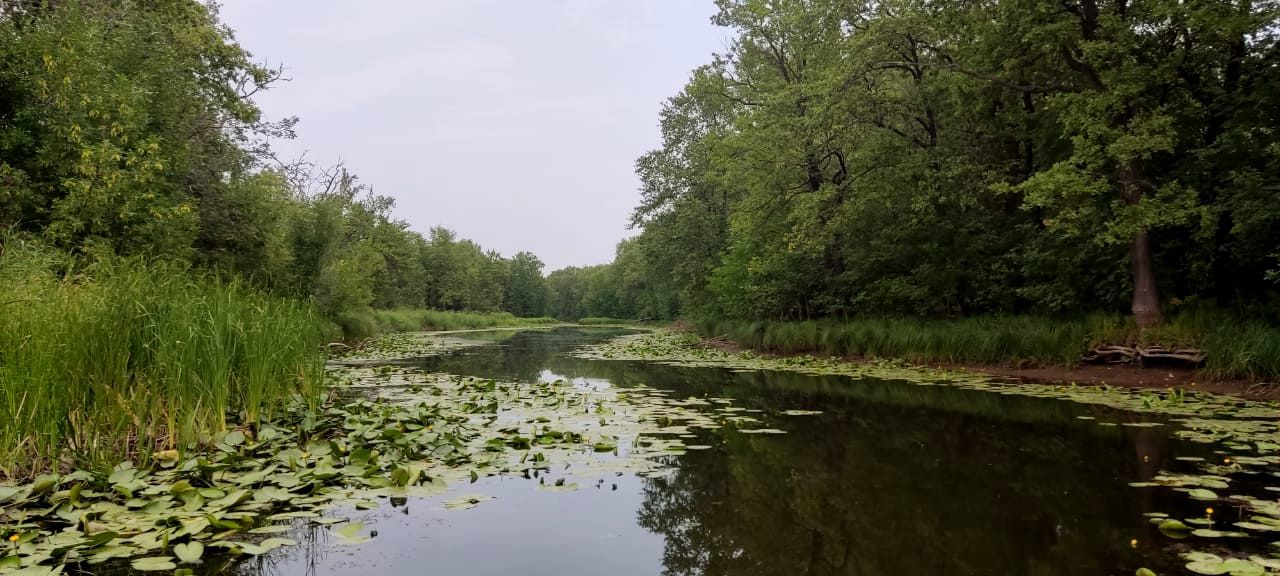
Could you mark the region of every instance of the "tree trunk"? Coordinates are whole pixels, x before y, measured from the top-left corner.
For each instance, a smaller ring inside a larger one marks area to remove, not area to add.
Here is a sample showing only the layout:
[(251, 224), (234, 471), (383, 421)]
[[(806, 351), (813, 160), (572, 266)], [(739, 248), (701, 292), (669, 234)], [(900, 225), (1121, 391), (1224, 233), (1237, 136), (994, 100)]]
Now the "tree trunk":
[[(1149, 231), (1142, 229), (1133, 234), (1131, 243), (1130, 258), (1133, 286), (1132, 312), (1138, 326), (1142, 328), (1153, 327), (1161, 322), (1161, 314), (1154, 269)], [(1119, 175), (1125, 201), (1131, 205), (1136, 205), (1142, 201), (1145, 182), (1140, 164), (1135, 160), (1131, 160), (1124, 166)]]
[(1139, 327), (1146, 328), (1159, 324), (1161, 320), (1161, 314), (1155, 278), (1149, 233), (1144, 230), (1133, 235), (1131, 250), (1131, 263), (1133, 279), (1133, 293), (1132, 310), (1135, 320)]

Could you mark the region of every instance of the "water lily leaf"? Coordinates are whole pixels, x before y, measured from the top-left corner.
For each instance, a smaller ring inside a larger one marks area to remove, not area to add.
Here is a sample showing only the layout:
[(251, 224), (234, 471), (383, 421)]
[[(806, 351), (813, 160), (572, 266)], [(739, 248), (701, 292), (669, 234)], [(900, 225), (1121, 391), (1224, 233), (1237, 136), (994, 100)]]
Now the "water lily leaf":
[(1205, 538), (1216, 538), (1239, 537), (1244, 537), (1249, 536), (1245, 533), (1241, 532), (1220, 531), (1218, 530), (1201, 528), (1192, 531), (1192, 535)]
[(108, 478), (108, 482), (115, 485), (123, 485), (131, 483), (136, 477), (137, 471), (130, 463), (125, 463), (116, 466)]
[(135, 559), (131, 563), (131, 569), (138, 571), (171, 571), (176, 569), (177, 565), (172, 562), (172, 557), (163, 556), (161, 557), (148, 557)]
[(1265, 558), (1255, 555), (1249, 557), (1249, 560), (1254, 563), (1269, 569), (1276, 570), (1280, 570), (1280, 559), (1270, 558)]
[(1219, 561), (1195, 561), (1185, 565), (1186, 569), (1196, 574), (1212, 576), (1219, 575), (1228, 574), (1223, 562)]
[(269, 538), (261, 542), (261, 546), (267, 547), (272, 549), (289, 546), (294, 546), (299, 543), (293, 539), (278, 537)]
[(390, 479), (393, 486), (405, 486), (409, 484), (411, 476), (411, 472), (405, 467), (397, 467), (391, 472)]
[(223, 440), (223, 444), (232, 447), (239, 446), (245, 442), (245, 434), (239, 430), (233, 430), (224, 436)]
[(295, 540), (284, 538), (269, 538), (258, 543), (235, 542), (235, 549), (245, 554), (256, 556), (266, 554), (282, 546), (289, 546), (298, 544)]
[(1221, 566), (1226, 569), (1228, 574), (1235, 576), (1259, 576), (1265, 573), (1265, 569), (1259, 565), (1244, 559), (1228, 559)]
[(255, 528), (249, 531), (249, 533), (258, 534), (271, 534), (284, 533), (289, 531), (293, 528), (290, 525), (271, 525)]
[(1280, 526), (1255, 522), (1244, 521), (1235, 523), (1236, 526), (1247, 530), (1262, 531), (1280, 531)]
[(174, 534), (174, 537), (191, 536), (197, 535), (211, 526), (211, 522), (207, 518), (202, 516), (194, 519), (183, 521), (181, 528)]
[(789, 416), (802, 416), (819, 415), (823, 413), (822, 411), (810, 410), (786, 410), (781, 413)]
[(456, 510), (473, 508), (482, 502), (492, 498), (483, 494), (468, 494), (443, 502), (446, 509)]
[(102, 530), (95, 532), (85, 539), (85, 546), (91, 549), (100, 547), (118, 538), (119, 534), (115, 532), (107, 530)]
[(1140, 568), (1135, 572), (1135, 576), (1158, 576), (1155, 572), (1149, 569), (1144, 567), (1145, 568)]
[(225, 509), (233, 507), (247, 500), (251, 496), (251, 492), (246, 489), (239, 489), (221, 498), (208, 503), (208, 507), (215, 510), (220, 509)]
[(199, 563), (204, 552), (204, 545), (197, 541), (187, 542), (189, 543), (178, 544), (173, 547), (173, 552), (182, 563), (191, 564)]
[(16, 486), (0, 486), (0, 505), (12, 499), (21, 499), (27, 492), (27, 488)]
[(1210, 490), (1201, 488), (1198, 488), (1187, 491), (1191, 498), (1198, 500), (1218, 500), (1218, 495)]
[(7, 572), (8, 576), (50, 576), (62, 573), (62, 566), (53, 567), (41, 565), (34, 565), (12, 572)]
[(288, 501), (294, 498), (296, 494), (275, 486), (265, 486), (255, 490), (252, 495), (253, 500), (260, 502), (273, 502)]
[(338, 537), (341, 545), (351, 545), (362, 544), (371, 541), (371, 538), (359, 535), (364, 529), (364, 524), (359, 522), (344, 525), (339, 528), (333, 529), (332, 533)]

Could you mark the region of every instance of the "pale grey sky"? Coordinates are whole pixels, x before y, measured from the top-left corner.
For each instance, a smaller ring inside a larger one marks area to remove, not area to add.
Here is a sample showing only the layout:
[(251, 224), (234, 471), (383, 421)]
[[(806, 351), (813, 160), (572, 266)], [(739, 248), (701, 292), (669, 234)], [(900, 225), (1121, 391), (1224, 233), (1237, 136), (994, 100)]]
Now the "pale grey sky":
[(308, 159), (326, 164), (340, 159), (377, 193), (397, 198), (396, 214), (421, 233), (438, 224), (507, 255), (526, 249), (540, 256), (550, 269), (611, 261), (616, 242), (631, 234), (625, 226), (638, 196), (633, 160), (659, 143), (658, 115), (662, 102), (681, 88), (692, 70), (725, 48), (726, 31), (711, 24), (712, 0), (387, 0), (364, 2), (327, 0), (223, 0), (222, 17), (257, 60), (286, 65), (289, 81), (260, 96), (259, 102), (270, 117), (300, 116), (297, 141), (276, 143), (285, 157), (308, 152)]

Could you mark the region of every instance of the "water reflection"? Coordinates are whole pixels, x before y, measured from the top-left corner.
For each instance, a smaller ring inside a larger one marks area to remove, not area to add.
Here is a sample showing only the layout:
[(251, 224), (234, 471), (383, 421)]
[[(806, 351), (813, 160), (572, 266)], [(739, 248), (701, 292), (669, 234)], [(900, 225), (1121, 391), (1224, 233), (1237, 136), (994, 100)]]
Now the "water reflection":
[[(330, 546), (322, 529), (303, 530), (304, 545), (284, 554), (238, 566), (244, 574), (511, 574), (822, 575), (1014, 575), (1132, 574), (1140, 565), (1178, 574), (1176, 555), (1143, 517), (1145, 511), (1174, 511), (1180, 504), (1165, 491), (1139, 491), (1126, 486), (1170, 465), (1177, 445), (1159, 429), (1104, 428), (1076, 418), (1082, 415), (1114, 419), (1122, 416), (1105, 409), (1058, 401), (884, 381), (686, 368), (638, 363), (574, 359), (565, 354), (575, 346), (618, 334), (607, 330), (558, 330), (506, 334), (490, 346), (470, 348), (449, 356), (416, 360), (421, 369), (508, 380), (573, 379), (585, 385), (648, 386), (671, 389), (674, 396), (729, 396), (790, 433), (778, 436), (748, 436), (726, 429), (700, 432), (699, 442), (713, 447), (674, 458), (669, 474), (649, 479), (626, 475), (572, 493), (543, 493), (518, 477), (482, 480), (475, 490), (498, 497), (473, 510), (452, 513), (428, 502), (402, 501), (360, 515), (381, 533), (371, 544), (350, 549)], [(822, 410), (820, 415), (799, 417), (780, 415), (784, 409)]]

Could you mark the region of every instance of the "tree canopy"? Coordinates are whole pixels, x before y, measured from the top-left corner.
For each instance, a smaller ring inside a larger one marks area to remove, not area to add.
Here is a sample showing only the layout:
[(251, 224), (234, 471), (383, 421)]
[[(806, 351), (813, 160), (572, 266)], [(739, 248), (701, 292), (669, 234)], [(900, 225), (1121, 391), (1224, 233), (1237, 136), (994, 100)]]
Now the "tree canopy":
[(636, 162), (643, 193), (633, 221), (642, 232), (619, 256), (614, 273), (649, 279), (644, 289), (660, 293), (633, 310), (746, 318), (792, 319), (872, 314), (951, 316), (990, 313), (1060, 314), (1128, 310), (1142, 326), (1158, 322), (1163, 308), (1210, 305), (1274, 314), (1280, 286), (1280, 83), (1279, 4), (1274, 1), (1101, 0), (952, 2), (813, 0), (718, 0), (714, 21), (736, 35), (727, 50), (699, 69), (661, 111), (662, 145)]
[(422, 235), (392, 216), (393, 199), (375, 195), (343, 167), (322, 168), (304, 161), (279, 161), (268, 145), (271, 139), (292, 137), (296, 119), (266, 120), (252, 98), (280, 79), (281, 71), (260, 66), (219, 20), (215, 5), (195, 0), (83, 0), (63, 2), (0, 0), (0, 230), (38, 237), (70, 253), (89, 258), (128, 256), (185, 261), (220, 274), (246, 278), (268, 291), (312, 299), (323, 312), (343, 325), (351, 325), (370, 308), (427, 307), (449, 310), (508, 311), (522, 315), (542, 315), (546, 291), (540, 260), (526, 252), (507, 259), (441, 227)]

